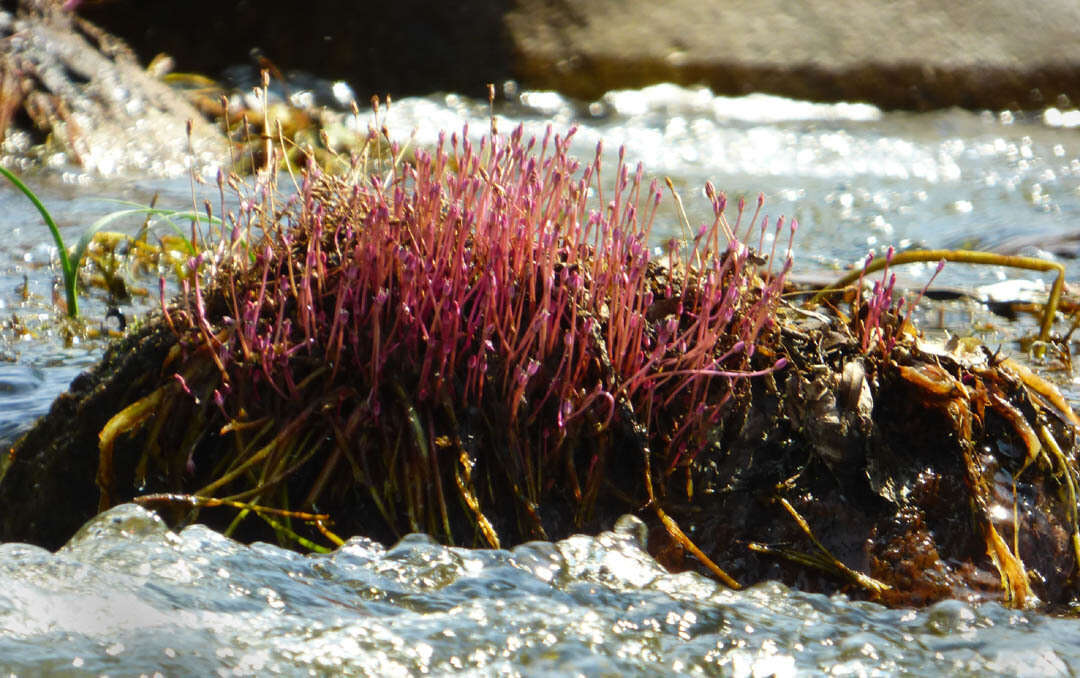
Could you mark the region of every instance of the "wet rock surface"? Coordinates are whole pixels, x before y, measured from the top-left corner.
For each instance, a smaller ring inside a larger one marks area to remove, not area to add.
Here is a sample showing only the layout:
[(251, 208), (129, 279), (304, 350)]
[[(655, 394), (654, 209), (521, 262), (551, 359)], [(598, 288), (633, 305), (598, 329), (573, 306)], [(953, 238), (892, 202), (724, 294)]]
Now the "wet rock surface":
[(48, 414), (40, 419), (32, 430), (20, 439), (20, 452), (6, 451), (0, 463), (0, 541), (32, 542), (52, 549), (59, 548), (97, 508), (98, 494), (94, 479), (98, 463), (97, 437), (118, 403), (144, 396), (148, 391), (174, 338), (165, 327), (149, 324), (121, 341), (116, 342), (94, 368), (77, 377), (66, 392), (55, 400)]

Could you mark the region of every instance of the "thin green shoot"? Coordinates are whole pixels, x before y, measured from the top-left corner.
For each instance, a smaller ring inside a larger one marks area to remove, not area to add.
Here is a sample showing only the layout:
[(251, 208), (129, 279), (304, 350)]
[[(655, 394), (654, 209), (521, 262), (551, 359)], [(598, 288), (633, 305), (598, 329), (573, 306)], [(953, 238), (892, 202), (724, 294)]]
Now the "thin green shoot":
[[(139, 206), (130, 209), (120, 210), (106, 215), (94, 222), (83, 234), (72, 253), (73, 259), (77, 262), (81, 262), (89, 245), (92, 241), (95, 234), (106, 226), (119, 219), (132, 215), (161, 216), (182, 240), (189, 254), (194, 257), (198, 252), (183, 230), (172, 219), (194, 220), (198, 218), (206, 219), (206, 215), (198, 215), (191, 211), (180, 212), (176, 210)], [(211, 222), (216, 225), (221, 225), (220, 219), (214, 218)]]
[(72, 318), (78, 318), (77, 287), (77, 271), (78, 257), (73, 261), (69, 258), (67, 249), (56, 223), (48, 210), (34, 192), (21, 181), (17, 176), (7, 169), (0, 165), (0, 173), (5, 177), (29, 199), (39, 212), (49, 229), (58, 249), (64, 284), (67, 306), (67, 315)]
[(128, 201), (110, 199), (105, 201), (131, 208), (106, 215), (106, 218), (125, 216), (132, 214), (140, 214), (150, 217), (162, 217), (178, 237), (183, 239), (189, 255), (194, 256), (198, 254), (197, 248), (190, 238), (189, 234), (173, 220), (194, 221), (206, 220), (210, 225), (222, 227), (223, 223), (219, 217), (208, 217), (208, 215), (190, 210), (183, 211), (144, 205)]
[(206, 219), (211, 225), (222, 227), (222, 221), (218, 218), (200, 214), (191, 210), (183, 211), (152, 207), (126, 201), (109, 201), (128, 207), (105, 215), (86, 228), (73, 249), (69, 251), (51, 214), (35, 193), (12, 172), (0, 165), (0, 173), (25, 195), (37, 209), (50, 230), (58, 250), (66, 297), (67, 315), (72, 318), (78, 318), (78, 271), (84, 260), (88, 249), (96, 234), (106, 227), (119, 219), (132, 215), (154, 216), (163, 218), (183, 242), (189, 255), (197, 255), (197, 249), (185, 232), (174, 220), (195, 221)]

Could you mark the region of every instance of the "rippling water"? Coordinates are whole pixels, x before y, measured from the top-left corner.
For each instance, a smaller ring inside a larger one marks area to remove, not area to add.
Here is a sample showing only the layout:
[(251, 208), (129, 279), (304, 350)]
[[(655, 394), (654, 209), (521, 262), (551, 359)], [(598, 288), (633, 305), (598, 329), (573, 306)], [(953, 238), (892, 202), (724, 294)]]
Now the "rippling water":
[(697, 574), (668, 574), (646, 554), (636, 536), (640, 522), (624, 517), (614, 532), (525, 544), (508, 551), (447, 548), (414, 534), (389, 549), (359, 537), (327, 556), (303, 556), (265, 544), (241, 545), (198, 525), (172, 534), (155, 515), (126, 504), (97, 517), (56, 554), (21, 544), (0, 545), (0, 668), (30, 675), (433, 675), (685, 675), (784, 676), (797, 674), (866, 675), (912, 672), (927, 675), (1007, 674), (1023, 676), (1070, 675), (1080, 671), (1080, 626), (1075, 622), (950, 601), (916, 612), (797, 592), (774, 583), (734, 593)]
[[(650, 675), (665, 673), (758, 676), (799, 674), (1074, 675), (1080, 672), (1080, 622), (951, 601), (917, 612), (795, 592), (773, 583), (734, 593), (694, 574), (668, 575), (641, 550), (632, 521), (619, 532), (497, 551), (451, 550), (416, 535), (389, 549), (358, 538), (329, 556), (303, 556), (268, 545), (243, 546), (197, 526), (172, 535), (156, 518), (131, 505), (97, 518), (57, 554), (17, 544), (0, 545), (0, 675), (300, 675), (527, 674)], [(682, 193), (692, 222), (712, 219), (700, 190), (707, 179), (733, 197), (765, 193), (769, 214), (799, 218), (797, 271), (830, 276), (881, 247), (992, 247), (1045, 256), (1074, 256), (1080, 200), (1080, 112), (1051, 110), (1031, 117), (954, 110), (923, 114), (888, 113), (860, 104), (814, 104), (756, 95), (734, 99), (667, 85), (611, 94), (587, 105), (545, 92), (514, 92), (496, 109), (501, 132), (523, 122), (531, 135), (576, 126), (574, 153), (587, 159), (602, 140), (608, 169), (619, 146), (655, 176), (669, 176)], [(64, 344), (50, 327), (55, 252), (34, 210), (4, 185), (0, 196), (0, 420), (0, 438), (8, 438), (42, 412), (69, 379), (95, 359), (101, 348)], [(188, 179), (96, 182), (63, 169), (30, 178), (73, 242), (86, 224), (115, 208), (95, 198), (120, 198), (181, 208), (192, 205)], [(398, 101), (382, 119), (399, 139), (414, 134), (414, 145), (433, 144), (439, 129), (485, 131), (489, 123), (488, 104), (451, 95)], [(969, 290), (1046, 289), (1041, 275), (996, 268), (949, 266), (943, 283)], [(1034, 322), (1009, 325), (982, 314), (976, 327), (986, 344), (1018, 352), (1014, 338)], [(662, 216), (658, 239), (681, 233), (675, 213)], [(928, 267), (913, 266), (903, 273), (916, 286), (929, 276)], [(151, 295), (124, 311), (133, 316), (155, 302)], [(1080, 277), (1080, 263), (1066, 257), (1070, 278)], [(91, 298), (89, 314), (103, 315), (103, 302)], [(1056, 375), (1068, 388), (1073, 376)]]

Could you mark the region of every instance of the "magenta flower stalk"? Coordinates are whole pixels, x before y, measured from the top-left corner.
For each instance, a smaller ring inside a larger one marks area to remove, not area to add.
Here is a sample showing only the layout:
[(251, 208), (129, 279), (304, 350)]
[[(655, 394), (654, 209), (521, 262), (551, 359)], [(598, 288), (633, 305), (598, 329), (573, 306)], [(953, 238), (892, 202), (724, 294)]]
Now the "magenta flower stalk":
[[(760, 259), (742, 242), (760, 222), (762, 195), (743, 234), (743, 199), (733, 226), (723, 214), (728, 200), (709, 183), (704, 190), (715, 212), (709, 223), (697, 226), (688, 242), (670, 240), (662, 257), (653, 259), (649, 247), (663, 193), (619, 152), (610, 181), (604, 171), (603, 147), (583, 166), (568, 154), (574, 131), (527, 140), (521, 129), (472, 141), (468, 132), (440, 136), (437, 146), (383, 172), (336, 180), (309, 170), (291, 199), (280, 205), (267, 184), (242, 197), (233, 228), (256, 254), (245, 271), (238, 256), (228, 283), (207, 290), (197, 279), (185, 294), (191, 317), (171, 316), (179, 331), (212, 348), (222, 385), (213, 398), (246, 457), (232, 466), (265, 463), (262, 478), (276, 478), (313, 460), (326, 459), (306, 497), (347, 493), (347, 482), (358, 482), (391, 531), (450, 525), (456, 487), (462, 507), (481, 526), (496, 487), (505, 487), (516, 499), (519, 535), (542, 535), (542, 521), (536, 512), (547, 494), (564, 487), (587, 514), (609, 463), (619, 462), (613, 440), (638, 435), (662, 460), (657, 469), (692, 463), (715, 439), (714, 431), (733, 406), (744, 401), (747, 382), (784, 369), (784, 357), (759, 358), (754, 349), (774, 341), (777, 311), (791, 258), (774, 262), (786, 220), (777, 219), (768, 257)], [(229, 330), (214, 336), (212, 308), (229, 308)], [(282, 422), (276, 442), (255, 434), (267, 421)]]

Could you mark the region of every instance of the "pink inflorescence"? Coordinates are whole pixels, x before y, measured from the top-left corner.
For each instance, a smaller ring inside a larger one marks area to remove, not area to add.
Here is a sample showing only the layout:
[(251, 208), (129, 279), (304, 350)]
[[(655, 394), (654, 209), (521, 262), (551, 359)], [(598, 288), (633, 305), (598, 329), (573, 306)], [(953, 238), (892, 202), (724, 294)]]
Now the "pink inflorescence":
[(869, 297), (863, 302), (863, 281), (867, 271), (874, 259), (873, 253), (868, 254), (860, 276), (853, 306), (854, 313), (857, 318), (856, 330), (860, 343), (860, 348), (863, 354), (878, 351), (886, 358), (890, 355), (898, 340), (898, 333), (902, 332), (909, 323), (912, 310), (917, 307), (923, 296), (944, 267), (945, 261), (940, 259), (934, 272), (912, 303), (906, 304), (907, 300), (901, 296), (894, 301), (896, 275), (889, 270), (896, 250), (891, 245), (887, 250), (880, 280), (874, 282)]
[[(738, 234), (745, 206), (740, 200), (734, 227), (724, 217), (726, 198), (706, 185), (715, 216), (686, 242), (672, 240), (655, 258), (650, 252), (650, 234), (663, 195), (656, 182), (644, 187), (642, 166), (630, 169), (620, 152), (613, 183), (601, 180), (602, 148), (584, 168), (567, 153), (573, 133), (526, 140), (520, 127), (509, 136), (491, 135), (474, 144), (464, 130), (388, 173), (352, 183), (308, 174), (286, 221), (263, 246), (253, 248), (249, 283), (238, 293), (233, 282), (224, 284), (233, 331), (216, 348), (227, 392), (242, 379), (268, 384), (262, 395), (299, 403), (307, 398), (313, 379), (340, 396), (318, 416), (333, 417), (336, 436), (408, 420), (421, 448), (434, 449), (440, 435), (470, 412), (481, 409), (504, 430), (508, 468), (530, 501), (537, 501), (567, 464), (559, 454), (616, 426), (637, 426), (668, 468), (689, 462), (715, 440), (714, 430), (745, 378), (781, 368), (786, 362), (769, 348), (782, 286), (789, 267), (795, 223), (760, 221), (761, 236), (774, 232), (768, 266), (744, 244), (762, 209), (760, 200), (745, 234)], [(229, 418), (253, 405), (215, 395)], [(785, 260), (774, 267), (776, 245), (785, 229), (790, 233)], [(598, 445), (578, 473), (592, 474), (605, 451)], [(207, 341), (217, 341), (205, 320), (193, 323)]]

